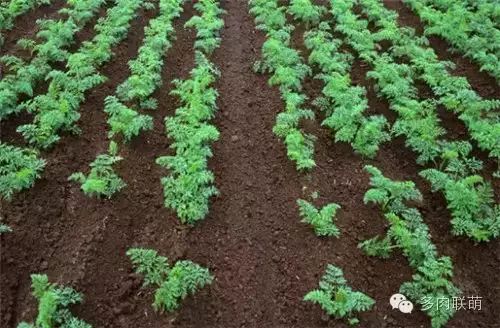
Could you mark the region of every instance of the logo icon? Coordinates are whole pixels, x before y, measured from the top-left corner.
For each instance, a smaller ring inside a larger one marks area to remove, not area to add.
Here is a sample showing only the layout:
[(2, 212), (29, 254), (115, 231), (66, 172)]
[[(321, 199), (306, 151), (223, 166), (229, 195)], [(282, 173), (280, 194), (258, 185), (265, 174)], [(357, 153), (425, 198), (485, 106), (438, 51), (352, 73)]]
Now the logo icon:
[(396, 293), (398, 294), (393, 294), (390, 299), (390, 304), (392, 307), (392, 309), (398, 309), (403, 313), (411, 313), (413, 309), (413, 303), (410, 301), (402, 294)]

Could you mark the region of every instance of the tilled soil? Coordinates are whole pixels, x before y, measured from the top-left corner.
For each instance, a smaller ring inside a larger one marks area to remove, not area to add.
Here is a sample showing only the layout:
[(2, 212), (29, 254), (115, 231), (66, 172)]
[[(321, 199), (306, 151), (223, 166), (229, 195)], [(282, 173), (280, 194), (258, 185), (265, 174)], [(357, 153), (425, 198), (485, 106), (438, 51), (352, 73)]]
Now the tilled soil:
[[(408, 316), (391, 310), (388, 300), (402, 283), (411, 279), (412, 271), (404, 257), (396, 255), (387, 260), (366, 257), (357, 247), (358, 242), (384, 232), (387, 224), (377, 207), (363, 205), (363, 195), (368, 187), (368, 176), (361, 170), (366, 163), (375, 165), (391, 178), (414, 180), (423, 193), (425, 201), (419, 205), (440, 254), (451, 256), (455, 266), (454, 281), (466, 296), (482, 296), (482, 311), (459, 311), (447, 327), (499, 327), (499, 284), (497, 274), (500, 261), (499, 242), (476, 245), (467, 239), (451, 236), (450, 216), (442, 195), (430, 193), (429, 186), (417, 176), (420, 169), (415, 163), (416, 156), (406, 149), (401, 138), (384, 145), (375, 160), (363, 160), (346, 144), (332, 142), (330, 132), (319, 126), (322, 116), (319, 112), (317, 122), (309, 122), (305, 128), (318, 136), (315, 155), (317, 166), (310, 174), (299, 174), (287, 156), (283, 144), (272, 132), (276, 116), (284, 108), (278, 90), (267, 85), (267, 77), (253, 73), (252, 64), (259, 59), (264, 36), (256, 30), (245, 0), (225, 1), (221, 4), (227, 11), (221, 46), (212, 58), (222, 72), (216, 86), (220, 95), (218, 102), (219, 110), (214, 121), (222, 136), (213, 146), (214, 156), (210, 162), (220, 194), (213, 201), (207, 219), (190, 229), (180, 225), (174, 213), (163, 207), (163, 194), (159, 179), (167, 173), (153, 162), (156, 157), (170, 153), (168, 140), (164, 133), (163, 117), (173, 114), (179, 101), (169, 94), (172, 78), (186, 78), (193, 65), (193, 31), (181, 27), (194, 12), (190, 2), (176, 25), (177, 40), (167, 54), (163, 74), (164, 86), (155, 94), (161, 106), (152, 113), (156, 122), (153, 129), (121, 149), (124, 160), (118, 170), (129, 186), (110, 201), (84, 197), (76, 184), (66, 181), (71, 172), (87, 170), (89, 162), (107, 147), (107, 129), (102, 101), (128, 76), (127, 61), (135, 57), (143, 37), (143, 28), (155, 12), (143, 12), (134, 22), (126, 41), (116, 48), (114, 59), (100, 71), (110, 79), (88, 94), (81, 111), (81, 136), (64, 136), (54, 150), (42, 154), (48, 164), (42, 177), (33, 188), (2, 204), (2, 217), (15, 231), (1, 237), (0, 327), (14, 327), (21, 321), (32, 321), (36, 313), (36, 304), (30, 293), (30, 273), (47, 273), (52, 281), (73, 287), (85, 294), (85, 303), (74, 308), (74, 313), (95, 327), (345, 327), (343, 322), (327, 318), (318, 307), (302, 301), (303, 296), (317, 284), (328, 262), (341, 267), (353, 288), (365, 292), (377, 301), (373, 309), (360, 315), (361, 327), (430, 327), (428, 318), (418, 310)], [(142, 280), (134, 274), (125, 252), (135, 246), (154, 248), (171, 260), (189, 259), (209, 268), (216, 278), (213, 284), (185, 301), (181, 309), (173, 314), (158, 314), (151, 309), (153, 290), (141, 288)], [(308, 226), (299, 222), (296, 198), (309, 198), (313, 191), (319, 192), (318, 205), (335, 202), (342, 206), (337, 221), (342, 234), (338, 239), (316, 237)], [(480, 94), (486, 97), (499, 97), (499, 87), (473, 65), (447, 50), (448, 44), (434, 38), (431, 43), (443, 58), (457, 61), (457, 74), (465, 75)], [(385, 101), (376, 97), (372, 82), (365, 79), (367, 65), (357, 60), (353, 68), (353, 82), (367, 86), (371, 113), (381, 113), (394, 117)], [(2, 140), (20, 145), (23, 139), (15, 133), (15, 126), (31, 118), (24, 114), (2, 122)], [(387, 1), (387, 6), (402, 12), (401, 23), (417, 27), (421, 22), (399, 3)], [(321, 85), (311, 80), (306, 83), (306, 92), (313, 98)], [(445, 123), (451, 131), (464, 128), (452, 120)], [(79, 37), (79, 42), (89, 38), (93, 29), (87, 28)], [(15, 24), (22, 29), (31, 22), (21, 19)], [(14, 30), (7, 40), (19, 37)]]

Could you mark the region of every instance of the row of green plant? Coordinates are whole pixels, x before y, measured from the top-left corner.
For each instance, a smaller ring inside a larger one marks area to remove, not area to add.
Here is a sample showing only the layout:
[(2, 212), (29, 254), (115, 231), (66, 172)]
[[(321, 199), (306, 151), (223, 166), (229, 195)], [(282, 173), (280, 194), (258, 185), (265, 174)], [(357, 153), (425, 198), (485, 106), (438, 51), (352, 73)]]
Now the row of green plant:
[[(392, 129), (393, 134), (405, 136), (407, 145), (418, 155), (417, 162), (422, 165), (433, 163), (436, 171), (444, 173), (449, 186), (462, 185), (467, 178), (474, 177), (475, 184), (470, 184), (469, 192), (475, 196), (463, 199), (460, 207), (456, 207), (454, 199), (460, 196), (457, 189), (444, 194), (453, 218), (453, 232), (458, 235), (465, 235), (477, 241), (486, 241), (499, 236), (499, 206), (495, 204), (493, 194), (483, 190), (492, 190), (490, 183), (481, 178), (477, 174), (482, 167), (482, 163), (459, 149), (471, 149), (469, 142), (449, 142), (442, 137), (446, 131), (439, 126), (434, 102), (430, 100), (420, 100), (417, 95), (417, 90), (413, 76), (413, 71), (409, 65), (397, 62), (388, 54), (378, 54), (377, 40), (383, 40), (392, 39), (386, 35), (392, 33), (402, 34), (394, 29), (387, 30), (382, 28), (376, 33), (371, 33), (368, 28), (368, 22), (352, 12), (355, 4), (354, 0), (331, 0), (332, 6), (332, 13), (338, 23), (336, 29), (345, 35), (347, 43), (373, 68), (366, 76), (375, 80), (377, 93), (388, 100), (390, 107), (399, 115)], [(473, 171), (468, 168), (468, 163), (475, 163)]]
[[(487, 16), (495, 17), (500, 17), (500, 12), (495, 4), (497, 4), (496, 0), (456, 0), (453, 2), (459, 4), (474, 14), (478, 14), (482, 7), (484, 10), (489, 9), (488, 12), (483, 12)], [(448, 5), (450, 4), (449, 0), (433, 0), (431, 4), (436, 8), (442, 10), (446, 10)], [(498, 21), (493, 21), (498, 27)]]
[(453, 233), (457, 235), (465, 235), (476, 241), (487, 241), (500, 237), (500, 204), (496, 203), (493, 188), (479, 173), (483, 167), (482, 162), (471, 156), (472, 146), (467, 142), (454, 142), (445, 144), (441, 158), (441, 164), (436, 168), (432, 168), (421, 171), (420, 175), (431, 183), (432, 191), (442, 191), (447, 202), (447, 206), (451, 213)]
[[(387, 234), (383, 238), (379, 236), (366, 240), (358, 245), (367, 255), (389, 258), (394, 249), (399, 249), (408, 260), (409, 264), (415, 271), (412, 281), (401, 285), (400, 292), (414, 302), (423, 305), (426, 300), (430, 300), (434, 305), (441, 299), (452, 299), (461, 293), (451, 280), (453, 273), (453, 266), (450, 257), (439, 257), (435, 246), (432, 242), (429, 230), (420, 213), (416, 208), (408, 206), (407, 202), (421, 202), (423, 197), (412, 181), (394, 181), (384, 176), (380, 170), (372, 166), (365, 166), (365, 170), (371, 175), (370, 182), (371, 189), (364, 194), (364, 202), (377, 204), (382, 210), (389, 224)], [(422, 309), (431, 317), (431, 327), (436, 328), (443, 327), (454, 314), (455, 310), (451, 307), (439, 306), (432, 306), (427, 309)]]
[(314, 101), (324, 110), (327, 118), (321, 123), (334, 131), (335, 140), (350, 143), (356, 152), (364, 156), (372, 158), (377, 154), (380, 144), (390, 140), (390, 136), (388, 132), (388, 123), (385, 117), (381, 115), (372, 115), (367, 118), (364, 114), (368, 107), (368, 101), (366, 95), (366, 90), (363, 86), (353, 85), (350, 74), (353, 58), (349, 53), (340, 51), (341, 41), (333, 37), (330, 27), (327, 22), (322, 22), (317, 28), (305, 33), (305, 45), (310, 51), (309, 64), (317, 66), (321, 73), (315, 77), (325, 82), (322, 91), (322, 96)]
[[(159, 13), (158, 17), (150, 21), (149, 26), (145, 28), (145, 35), (143, 43), (139, 49), (137, 58), (131, 60), (128, 64), (131, 73), (129, 77), (117, 87), (116, 93), (117, 97), (110, 96), (106, 101), (105, 111), (109, 116), (108, 123), (111, 128), (109, 136), (114, 137), (119, 134), (127, 141), (139, 134), (141, 130), (148, 130), (152, 128), (152, 117), (138, 114), (135, 107), (143, 109), (156, 109), (157, 103), (155, 99), (151, 98), (153, 92), (162, 85), (162, 69), (167, 51), (171, 48), (174, 34), (173, 20), (181, 15), (184, 0), (160, 0), (159, 5)], [(120, 105), (120, 101), (134, 104), (126, 108)]]
[(427, 0), (423, 1), (419, 0), (404, 0), (419, 16), (426, 25), (425, 30), (425, 35), (435, 35), (441, 37), (447, 41), (456, 49), (479, 64), (482, 70), (487, 72), (500, 81), (500, 46), (498, 41), (500, 37), (500, 30), (496, 27), (496, 23), (492, 21), (486, 16), (470, 11), (463, 3), (452, 0), (441, 0), (442, 4), (440, 10), (433, 5), (435, 1)]
[(191, 18), (185, 25), (196, 29), (195, 54), (195, 68), (191, 71), (189, 79), (183, 80), (173, 80), (175, 87), (170, 93), (180, 99), (181, 106), (176, 109), (174, 116), (165, 118), (165, 128), (168, 138), (172, 141), (169, 148), (173, 151), (173, 155), (157, 157), (156, 163), (169, 170), (169, 174), (161, 179), (164, 191), (165, 206), (176, 211), (178, 217), (182, 223), (193, 224), (198, 221), (204, 219), (208, 212), (210, 197), (219, 194), (214, 184), (214, 173), (208, 169), (208, 159), (212, 156), (211, 143), (219, 139), (219, 133), (216, 127), (210, 123), (217, 109), (216, 101), (218, 94), (213, 84), (220, 74), (216, 67), (210, 61), (208, 57), (220, 44), (219, 32), (225, 24), (221, 16), (224, 12), (220, 7), (219, 0), (201, 0), (194, 5), (199, 14)]
[(74, 43), (76, 34), (93, 18), (105, 1), (101, 0), (82, 0), (80, 1), (68, 1), (68, 7), (59, 10), (59, 15), (68, 17), (61, 19), (45, 19), (37, 20), (39, 31), (34, 39), (19, 39), (18, 44), (32, 53), (34, 57), (27, 61), (11, 55), (3, 56), (0, 60), (9, 66), (9, 72), (0, 81), (0, 120), (11, 114), (19, 111), (23, 106), (17, 106), (21, 96), (33, 97), (34, 88), (52, 71), (51, 64), (63, 62), (67, 60), (70, 54), (67, 49)]
[[(156, 100), (151, 97), (153, 93), (162, 83), (161, 74), (165, 56), (172, 43), (174, 30), (173, 23), (174, 19), (180, 16), (184, 0), (159, 0), (159, 15), (150, 21), (145, 30), (145, 36), (142, 44), (138, 51), (138, 56), (129, 62), (130, 74), (128, 78), (117, 87), (115, 96), (106, 97), (104, 110), (109, 116), (107, 121), (110, 130), (107, 136), (111, 139), (118, 139), (126, 142), (137, 136), (144, 130), (151, 130), (153, 126), (153, 119), (150, 115), (140, 114), (138, 109), (153, 109), (157, 107)], [(113, 166), (123, 159), (118, 154), (118, 142), (111, 140), (109, 149), (107, 154), (99, 154), (90, 165), (91, 169), (87, 177), (81, 172), (73, 174), (70, 179), (78, 182), (86, 195), (104, 196), (109, 198), (126, 186), (124, 182), (115, 171)]]
[[(29, 11), (42, 5), (46, 5), (50, 4), (50, 0), (12, 0), (8, 2), (4, 2), (0, 4), (0, 31), (5, 30), (10, 30), (13, 28), (14, 20), (21, 15)], [(3, 37), (0, 33), (0, 45), (4, 44), (3, 43)]]
[[(170, 266), (167, 258), (159, 255), (155, 250), (140, 248), (131, 248), (126, 253), (135, 268), (135, 272), (143, 277), (144, 281), (143, 287), (156, 286), (153, 303), (153, 308), (160, 312), (173, 312), (179, 308), (183, 300), (213, 282), (214, 278), (207, 269), (188, 260), (181, 260)], [(47, 275), (35, 274), (31, 275), (33, 294), (38, 302), (38, 313), (34, 324), (23, 322), (19, 324), (18, 328), (90, 328), (93, 326), (72, 315), (69, 306), (83, 302), (83, 296), (71, 288), (57, 285), (49, 282)], [(319, 288), (311, 291), (305, 295), (304, 300), (320, 305), (325, 312), (336, 318), (347, 318), (350, 324), (356, 324), (360, 321), (354, 317), (354, 312), (367, 311), (374, 305), (375, 301), (361, 292), (353, 291), (345, 279), (341, 269), (332, 265), (328, 265), (326, 271), (319, 284)]]
[(331, 11), (337, 23), (335, 29), (345, 36), (345, 41), (356, 51), (360, 58), (369, 64), (372, 69), (367, 73), (367, 77), (375, 81), (377, 95), (387, 99), (391, 109), (397, 113), (398, 117), (392, 128), (392, 133), (397, 136), (405, 135), (406, 139), (406, 145), (418, 154), (418, 163), (424, 164), (437, 158), (440, 152), (439, 139), (445, 134), (445, 130), (440, 126), (436, 111), (435, 104), (430, 100), (419, 100), (418, 93), (413, 77), (411, 68), (405, 64), (395, 62), (389, 54), (379, 52), (380, 48), (377, 43), (379, 38), (387, 38), (383, 35), (387, 30), (381, 30), (373, 34), (368, 28), (368, 21), (359, 17), (352, 10), (358, 1), (352, 0), (331, 0)]
[(77, 51), (69, 56), (67, 60), (67, 71), (54, 70), (47, 74), (47, 78), (50, 82), (47, 92), (32, 99), (25, 103), (25, 107), (34, 115), (34, 121), (30, 124), (21, 125), (18, 129), (29, 143), (41, 148), (48, 148), (60, 139), (59, 131), (79, 132), (76, 123), (80, 117), (79, 108), (85, 97), (85, 92), (104, 82), (106, 78), (98, 72), (98, 68), (111, 59), (113, 55), (112, 48), (125, 39), (128, 33), (132, 19), (138, 15), (141, 6), (152, 6), (142, 0), (116, 0), (115, 5), (107, 11), (106, 16), (99, 19), (94, 29), (97, 33), (91, 41), (85, 41)]
[[(328, 263), (325, 273), (319, 283), (319, 288), (309, 292), (304, 296), (304, 300), (319, 305), (328, 315), (338, 319), (346, 319), (350, 325), (356, 325), (360, 321), (354, 316), (354, 312), (368, 311), (376, 302), (368, 296), (360, 292), (354, 291), (348, 286), (341, 269)], [(340, 231), (335, 222), (336, 213), (342, 207), (335, 203), (329, 203), (319, 209), (309, 202), (298, 198), (297, 203), (299, 209), (299, 213), (302, 219), (301, 222), (306, 223), (312, 226), (315, 234), (319, 237), (339, 237)], [(315, 199), (319, 196), (314, 192), (310, 197)]]
[[(136, 273), (143, 276), (144, 282), (143, 286), (157, 285), (153, 304), (154, 310), (172, 312), (178, 309), (185, 298), (196, 293), (201, 288), (212, 283), (213, 277), (207, 269), (197, 264), (187, 260), (177, 261), (172, 267), (168, 263), (168, 259), (159, 255), (153, 249), (131, 248), (126, 253), (135, 268)], [(83, 302), (83, 296), (72, 288), (50, 283), (47, 275), (35, 274), (31, 275), (33, 295), (38, 300), (38, 313), (34, 324), (22, 322), (16, 328), (91, 328), (92, 326), (72, 314), (68, 307)]]
[[(309, 109), (303, 107), (306, 97), (302, 92), (302, 84), (306, 76), (311, 75), (311, 69), (303, 61), (298, 51), (291, 47), (291, 33), (294, 27), (286, 22), (286, 8), (279, 5), (277, 0), (250, 0), (250, 12), (255, 18), (257, 29), (263, 31), (267, 36), (262, 48), (262, 60), (255, 63), (255, 71), (272, 74), (268, 81), (271, 86), (278, 86), (282, 98), (285, 103), (285, 111), (279, 113), (273, 130), (276, 135), (284, 140), (287, 150), (288, 157), (295, 162), (298, 170), (307, 170), (315, 166), (314, 157), (314, 137), (301, 130), (300, 125), (302, 120), (309, 119), (314, 119), (314, 113)], [(292, 15), (303, 15), (305, 14), (296, 8), (298, 2), (294, 2), (289, 8)], [(308, 19), (318, 16), (313, 13)], [(315, 12), (314, 8), (308, 11)]]
[(317, 5), (313, 4), (310, 0), (291, 0), (287, 9), (287, 13), (291, 15), (296, 20), (301, 21), (305, 23), (307, 28), (318, 25), (321, 21), (322, 16), (327, 12), (326, 8), (321, 5)]
[(379, 36), (392, 43), (391, 54), (396, 58), (409, 59), (416, 77), (425, 81), (432, 89), (434, 93), (438, 97), (437, 101), (447, 109), (457, 114), (467, 127), (471, 136), (478, 144), (481, 149), (489, 152), (491, 157), (495, 158), (500, 163), (500, 123), (497, 111), (500, 107), (500, 99), (487, 100), (480, 97), (473, 89), (466, 78), (451, 74), (448, 70), (454, 66), (451, 62), (440, 61), (433, 48), (428, 45), (428, 41), (424, 37), (420, 38), (415, 35), (413, 30), (398, 27), (398, 13), (388, 9), (377, 0), (360, 0), (363, 13), (377, 26), (383, 30)]
[(500, 8), (496, 0), (465, 0), (466, 4), (469, 6), (470, 10), (475, 12), (479, 17), (488, 17), (492, 22), (496, 22), (496, 26), (500, 28), (500, 24), (497, 23), (500, 22)]
[[(328, 263), (325, 273), (319, 283), (319, 288), (309, 292), (304, 296), (304, 300), (319, 305), (328, 315), (338, 319), (346, 318), (350, 325), (356, 325), (360, 321), (354, 316), (354, 312), (368, 311), (374, 305), (375, 301), (371, 298), (361, 292), (354, 291), (348, 286), (341, 269)], [(315, 234), (319, 237), (331, 236), (335, 237), (339, 237), (340, 231), (334, 222), (336, 214), (340, 206), (334, 203), (328, 204), (319, 210), (313, 205), (305, 200), (299, 199), (297, 203), (302, 222), (309, 224), (313, 227)]]
[(38, 157), (38, 152), (34, 150), (15, 146), (0, 142), (0, 195), (2, 199), (10, 200), (13, 194), (24, 189), (29, 188), (33, 185), (35, 180), (40, 177), (40, 175), (46, 165), (45, 161)]
[[(500, 56), (500, 45), (497, 44), (500, 37), (500, 25), (497, 20), (491, 20), (490, 17), (495, 11), (491, 6), (494, 2), (487, 0), (480, 0), (476, 1), (466, 0), (425, 0), (421, 3), (446, 14), (453, 18), (455, 23), (459, 22), (466, 25), (460, 26), (458, 33), (466, 33), (473, 39), (469, 42), (481, 42), (476, 38), (478, 37), (488, 42), (488, 49), (482, 49), (492, 53), (498, 58)], [(451, 16), (454, 14), (463, 15), (460, 19)], [(483, 7), (489, 1), (489, 6)], [(489, 9), (489, 12), (485, 12), (484, 9)]]

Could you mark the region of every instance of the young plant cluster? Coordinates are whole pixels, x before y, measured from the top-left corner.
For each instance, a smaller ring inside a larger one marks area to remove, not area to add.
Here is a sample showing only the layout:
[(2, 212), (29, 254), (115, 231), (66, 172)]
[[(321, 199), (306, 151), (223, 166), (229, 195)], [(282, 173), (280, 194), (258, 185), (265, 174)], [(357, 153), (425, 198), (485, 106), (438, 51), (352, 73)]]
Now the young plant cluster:
[(278, 86), (281, 96), (285, 103), (285, 111), (279, 114), (273, 130), (276, 135), (284, 140), (287, 150), (288, 157), (295, 162), (298, 170), (307, 170), (315, 166), (314, 157), (314, 137), (302, 131), (299, 126), (302, 119), (314, 119), (314, 113), (309, 109), (302, 108), (306, 97), (301, 91), (304, 78), (311, 74), (311, 70), (303, 61), (298, 51), (291, 47), (291, 33), (294, 27), (286, 23), (285, 7), (280, 6), (276, 0), (250, 0), (250, 12), (254, 15), (257, 28), (265, 32), (267, 38), (262, 47), (262, 61), (255, 64), (256, 71), (271, 73), (269, 84), (273, 86)]
[(335, 266), (328, 264), (324, 275), (319, 282), (319, 289), (311, 291), (305, 295), (304, 300), (310, 302), (320, 305), (327, 314), (336, 318), (347, 318), (350, 325), (359, 324), (359, 320), (354, 316), (354, 312), (368, 311), (376, 303), (373, 299), (361, 292), (355, 291), (348, 285), (341, 269)]
[[(181, 15), (184, 0), (160, 0), (159, 4), (160, 10), (159, 16), (151, 20), (145, 30), (145, 38), (138, 52), (138, 57), (129, 62), (130, 76), (121, 84), (117, 87), (116, 96), (108, 96), (105, 100), (105, 111), (109, 117), (107, 121), (110, 128), (108, 136), (111, 139), (119, 136), (123, 141), (128, 141), (137, 136), (143, 131), (153, 129), (153, 118), (149, 115), (140, 114), (136, 107), (152, 109), (157, 108), (156, 100), (150, 97), (162, 83), (161, 74), (165, 54), (171, 46), (171, 40), (174, 31), (173, 20)], [(90, 164), (91, 170), (87, 178), (81, 172), (71, 175), (70, 179), (79, 182), (85, 194), (110, 197), (126, 185), (114, 170), (113, 165), (123, 159), (117, 155), (117, 144), (112, 140), (108, 154), (101, 154)], [(124, 103), (134, 103), (129, 107)]]
[(419, 16), (426, 24), (425, 31), (425, 35), (435, 35), (441, 37), (447, 41), (456, 49), (479, 64), (482, 70), (487, 72), (500, 81), (500, 46), (498, 41), (500, 38), (500, 31), (497, 26), (497, 22), (490, 20), (488, 16), (483, 15), (479, 12), (473, 12), (468, 9), (466, 4), (462, 1), (450, 0), (440, 0), (438, 5), (435, 1), (427, 0), (404, 0)]
[(477, 172), (482, 169), (482, 162), (469, 157), (472, 148), (470, 144), (465, 142), (457, 142), (448, 144), (445, 152), (443, 152), (441, 166), (436, 169), (428, 169), (421, 171), (420, 175), (430, 182), (434, 191), (442, 191), (447, 201), (448, 208), (451, 212), (453, 233), (457, 235), (465, 235), (478, 242), (491, 240), (500, 236), (500, 205), (495, 203), (493, 187), (483, 179)]
[[(417, 160), (419, 164), (433, 163), (440, 168), (445, 167), (450, 149), (456, 148), (456, 143), (448, 141), (442, 138), (446, 131), (439, 126), (434, 100), (418, 100), (414, 77), (414, 70), (410, 65), (397, 63), (393, 58), (391, 51), (387, 54), (379, 54), (377, 50), (377, 42), (384, 40), (392, 40), (414, 36), (413, 31), (397, 27), (394, 20), (379, 25), (379, 32), (371, 33), (368, 28), (368, 21), (361, 19), (352, 12), (355, 2), (351, 0), (331, 0), (332, 6), (332, 13), (338, 23), (336, 29), (345, 35), (348, 43), (359, 53), (360, 57), (372, 65), (373, 70), (366, 74), (375, 80), (377, 90), (379, 94), (387, 99), (391, 108), (399, 115), (391, 131), (397, 135), (405, 135), (406, 143), (418, 156)], [(497, 210), (493, 203), (482, 201), (483, 197), (477, 195), (480, 191), (476, 189), (470, 189), (478, 196), (468, 201), (474, 203), (475, 208), (483, 208), (482, 213), (491, 213), (491, 215), (484, 214), (476, 219), (485, 218), (486, 224), (491, 230), (488, 238), (496, 236)], [(367, 16), (375, 17), (374, 10), (368, 9), (372, 4), (367, 0), (363, 0), (362, 4)], [(473, 158), (462, 157), (457, 163), (479, 162)], [(464, 178), (471, 175), (465, 169), (460, 175)], [(463, 234), (474, 236), (478, 232), (470, 231)], [(480, 186), (490, 186), (485, 182), (481, 182)], [(463, 147), (471, 147), (466, 141)], [(464, 163), (456, 167), (464, 169)], [(492, 131), (493, 136), (499, 132)]]
[(34, 324), (23, 322), (18, 325), (17, 328), (53, 328), (57, 327), (66, 328), (92, 328), (91, 325), (76, 317), (72, 314), (68, 308), (70, 305), (81, 303), (83, 299), (81, 294), (69, 287), (63, 287), (50, 283), (46, 275), (38, 274), (31, 275), (33, 294), (38, 302), (38, 314)]
[(18, 45), (23, 47), (29, 49), (34, 56), (28, 63), (17, 57), (8, 55), (0, 59), (9, 66), (10, 72), (0, 80), (0, 120), (13, 113), (20, 111), (24, 106), (18, 106), (18, 102), (22, 94), (32, 98), (34, 89), (51, 71), (51, 64), (66, 61), (70, 55), (67, 49), (73, 44), (76, 35), (95, 15), (103, 4), (105, 0), (88, 0), (76, 1), (72, 0), (68, 2), (69, 7), (59, 10), (59, 14), (67, 16), (65, 19), (42, 19), (37, 21), (39, 31), (36, 36), (36, 40), (22, 39), (18, 41)]
[(305, 33), (305, 45), (311, 52), (309, 58), (310, 65), (316, 65), (322, 72), (315, 77), (325, 82), (322, 91), (322, 97), (316, 99), (316, 103), (326, 112), (326, 119), (321, 123), (334, 131), (336, 141), (349, 142), (357, 153), (372, 158), (377, 154), (380, 144), (390, 140), (390, 136), (387, 130), (388, 123), (385, 117), (381, 115), (374, 115), (367, 117), (363, 114), (368, 107), (368, 101), (366, 97), (366, 89), (361, 86), (354, 86), (351, 81), (350, 72), (352, 65), (352, 56), (339, 50), (341, 41), (333, 37), (330, 27), (327, 22), (322, 22), (317, 28)]
[(298, 199), (297, 202), (299, 209), (300, 216), (302, 217), (302, 222), (307, 223), (313, 226), (316, 235), (321, 237), (324, 236), (332, 236), (337, 237), (340, 235), (340, 231), (334, 222), (337, 211), (341, 208), (339, 204), (332, 203), (325, 206), (320, 210), (316, 209), (312, 204), (302, 199)]
[[(0, 32), (3, 30), (11, 30), (13, 27), (14, 20), (19, 16), (37, 7), (42, 5), (46, 5), (50, 4), (50, 0), (12, 0), (8, 2), (2, 2), (0, 5)], [(0, 33), (0, 46), (3, 42), (3, 38)]]
[(213, 0), (209, 1), (205, 0), (206, 1), (201, 1), (195, 4), (195, 9), (202, 15), (194, 15), (185, 25), (186, 28), (194, 28), (196, 31), (196, 39), (193, 47), (207, 56), (211, 55), (220, 45), (221, 40), (219, 35), (224, 25), (224, 21), (220, 16), (226, 12), (220, 7), (219, 1)]
[(77, 132), (76, 122), (80, 116), (78, 109), (85, 98), (85, 92), (104, 82), (106, 78), (98, 72), (98, 68), (111, 59), (113, 55), (111, 49), (126, 38), (132, 19), (139, 14), (138, 10), (144, 4), (144, 0), (117, 0), (114, 7), (108, 9), (106, 17), (100, 19), (94, 28), (97, 32), (96, 36), (90, 41), (85, 41), (78, 51), (69, 56), (67, 62), (67, 71), (52, 70), (47, 76), (50, 81), (47, 93), (36, 97), (25, 104), (26, 108), (35, 115), (33, 123), (19, 126), (18, 130), (30, 144), (43, 148), (48, 148), (60, 139), (59, 131), (64, 130)]
[(0, 235), (5, 233), (12, 232), (12, 230), (9, 226), (2, 223), (0, 223)]
[(360, 2), (363, 13), (367, 16), (370, 21), (383, 30), (387, 41), (392, 42), (391, 53), (395, 58), (409, 59), (415, 75), (427, 83), (438, 97), (437, 101), (447, 109), (457, 114), (467, 127), (471, 136), (478, 144), (481, 149), (489, 152), (491, 157), (495, 158), (500, 162), (500, 122), (497, 115), (494, 111), (500, 109), (500, 99), (484, 100), (473, 90), (466, 78), (453, 75), (447, 69), (454, 67), (452, 63), (439, 60), (438, 56), (425, 38), (417, 38), (412, 31), (398, 27), (398, 16), (396, 12), (388, 9), (377, 0), (361, 0)]
[(38, 154), (37, 151), (30, 149), (17, 147), (0, 142), (0, 196), (9, 201), (14, 193), (30, 187), (34, 184), (35, 179), (39, 178), (42, 171), (46, 164), (44, 160), (38, 158)]
[(303, 22), (308, 26), (314, 25), (318, 25), (321, 21), (321, 17), (325, 14), (327, 10), (324, 6), (315, 5), (309, 0), (291, 0), (288, 8), (287, 12), (292, 15), (295, 20), (299, 20)]
[[(381, 171), (372, 166), (365, 166), (365, 170), (371, 175), (370, 184), (372, 188), (365, 193), (364, 203), (374, 203), (380, 206), (390, 226), (384, 239), (378, 236), (360, 243), (359, 247), (363, 249), (370, 256), (390, 257), (393, 249), (398, 248), (408, 260), (411, 267), (416, 271), (411, 282), (404, 283), (399, 291), (415, 302), (423, 305), (426, 299), (430, 299), (434, 304), (441, 299), (451, 299), (458, 296), (460, 292), (452, 283), (453, 267), (450, 257), (438, 257), (435, 245), (431, 241), (429, 230), (418, 210), (407, 205), (408, 202), (422, 201), (422, 196), (412, 181), (394, 181), (384, 176)], [(455, 310), (451, 307), (447, 308), (443, 306), (433, 306), (426, 310), (431, 319), (431, 324), (433, 328), (443, 327), (453, 315)]]
[(118, 156), (118, 145), (112, 140), (109, 146), (108, 154), (104, 154), (98, 155), (96, 159), (90, 164), (91, 171), (87, 176), (81, 172), (73, 173), (67, 180), (78, 182), (81, 186), (81, 190), (88, 196), (104, 196), (110, 198), (114, 194), (122, 189), (126, 186), (125, 182), (114, 172), (114, 165), (122, 160), (122, 157)]
[(162, 156), (156, 159), (157, 164), (168, 169), (171, 174), (161, 179), (164, 190), (165, 206), (176, 211), (178, 217), (182, 223), (192, 224), (204, 218), (208, 212), (209, 198), (219, 193), (214, 185), (214, 175), (208, 168), (208, 160), (212, 155), (210, 144), (219, 139), (219, 133), (216, 127), (210, 123), (217, 109), (216, 102), (218, 94), (213, 85), (220, 73), (213, 64), (209, 61), (208, 57), (220, 44), (219, 33), (225, 22), (219, 17), (224, 13), (217, 0), (201, 0), (194, 5), (200, 15), (191, 18), (186, 24), (187, 27), (195, 27), (197, 34), (195, 45), (195, 68), (191, 71), (190, 78), (185, 80), (174, 80), (175, 89), (170, 93), (179, 97), (182, 105), (177, 108), (174, 116), (165, 118), (166, 133), (172, 142), (170, 147), (175, 153), (170, 156)]
[(176, 310), (187, 296), (195, 294), (201, 288), (212, 283), (213, 279), (208, 270), (195, 263), (185, 260), (176, 262), (172, 268), (168, 265), (168, 259), (162, 256), (158, 255), (156, 251), (148, 249), (132, 248), (126, 252), (135, 267), (136, 273), (144, 276), (144, 286), (153, 285), (158, 287), (155, 292), (153, 307), (158, 311), (164, 311), (171, 312)]
[(482, 17), (487, 16), (492, 22), (496, 22), (500, 21), (500, 10), (498, 4), (495, 0), (465, 0), (464, 3), (469, 6), (470, 10), (475, 12), (478, 17)]

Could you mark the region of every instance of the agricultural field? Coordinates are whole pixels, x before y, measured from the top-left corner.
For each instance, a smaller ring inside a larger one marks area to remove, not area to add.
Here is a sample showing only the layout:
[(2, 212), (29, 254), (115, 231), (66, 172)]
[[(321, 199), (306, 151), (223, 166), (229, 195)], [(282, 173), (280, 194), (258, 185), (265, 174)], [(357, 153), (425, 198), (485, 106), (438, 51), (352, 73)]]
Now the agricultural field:
[(495, 0), (0, 0), (0, 328), (284, 327), (500, 328), (500, 6)]

